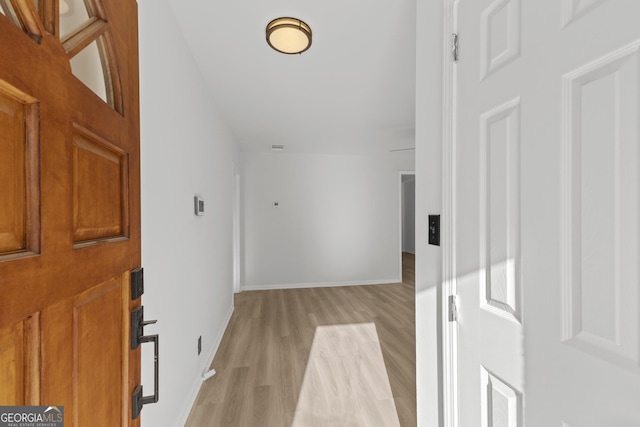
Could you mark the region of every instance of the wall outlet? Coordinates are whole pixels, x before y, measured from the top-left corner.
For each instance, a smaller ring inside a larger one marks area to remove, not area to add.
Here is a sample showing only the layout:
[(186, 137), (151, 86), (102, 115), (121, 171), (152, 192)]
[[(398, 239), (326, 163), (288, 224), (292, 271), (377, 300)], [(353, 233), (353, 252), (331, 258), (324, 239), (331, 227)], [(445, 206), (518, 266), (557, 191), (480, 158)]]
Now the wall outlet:
[(201, 353), (202, 347), (202, 338), (200, 335), (198, 339), (198, 345), (197, 343), (198, 349), (198, 355), (202, 354)]

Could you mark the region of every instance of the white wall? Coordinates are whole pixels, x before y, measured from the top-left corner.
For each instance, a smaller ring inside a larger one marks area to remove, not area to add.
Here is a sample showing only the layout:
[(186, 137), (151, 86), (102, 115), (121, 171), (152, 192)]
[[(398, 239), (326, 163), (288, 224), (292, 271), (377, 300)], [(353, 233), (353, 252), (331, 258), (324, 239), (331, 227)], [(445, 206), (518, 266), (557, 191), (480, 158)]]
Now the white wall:
[(402, 180), (402, 251), (415, 254), (415, 175), (403, 175)]
[[(373, 283), (386, 283), (398, 281), (400, 277), (399, 195), (398, 170), (413, 170), (413, 153), (350, 154), (346, 155), (326, 154), (292, 154), (286, 153), (245, 153), (243, 182), (244, 204), (244, 289), (287, 287), (318, 285)], [(273, 206), (274, 202), (280, 203), (278, 209)]]
[(439, 331), (441, 327), (439, 320), (441, 315), (438, 302), (441, 297), (442, 275), (442, 248), (427, 244), (427, 224), (428, 214), (442, 214), (442, 152), (441, 143), (443, 139), (442, 126), (442, 104), (443, 66), (441, 61), (443, 49), (443, 0), (417, 0), (416, 115), (416, 331), (418, 427), (435, 427), (441, 425), (443, 415), (440, 409), (439, 385), (441, 384), (440, 337)]
[[(158, 404), (145, 406), (142, 413), (142, 426), (147, 427), (171, 427), (183, 425), (201, 383), (201, 374), (211, 359), (232, 308), (232, 160), (238, 156), (233, 139), (225, 127), (195, 63), (165, 0), (139, 0), (141, 87), (142, 258), (145, 271), (144, 318), (158, 320), (157, 325), (146, 326), (146, 333), (160, 333), (160, 398)], [(143, 350), (143, 383), (146, 394), (150, 394), (153, 386), (151, 351), (150, 345)], [(207, 213), (202, 218), (194, 215), (193, 194), (203, 196)], [(197, 337), (202, 335), (202, 354), (197, 356)]]

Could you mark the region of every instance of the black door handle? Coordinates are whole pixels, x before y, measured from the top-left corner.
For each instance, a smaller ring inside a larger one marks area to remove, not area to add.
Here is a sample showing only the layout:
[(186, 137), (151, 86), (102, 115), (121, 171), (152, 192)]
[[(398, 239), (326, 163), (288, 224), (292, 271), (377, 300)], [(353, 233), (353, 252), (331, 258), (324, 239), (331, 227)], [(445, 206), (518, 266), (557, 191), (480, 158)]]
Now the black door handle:
[(141, 305), (131, 312), (131, 349), (133, 350), (139, 347), (141, 343), (152, 342), (154, 345), (154, 394), (149, 396), (143, 396), (143, 389), (142, 385), (137, 385), (132, 396), (132, 419), (138, 418), (143, 406), (146, 404), (157, 403), (159, 398), (159, 334), (145, 336), (143, 330), (144, 326), (156, 323), (156, 320), (148, 321), (144, 321), (143, 308)]

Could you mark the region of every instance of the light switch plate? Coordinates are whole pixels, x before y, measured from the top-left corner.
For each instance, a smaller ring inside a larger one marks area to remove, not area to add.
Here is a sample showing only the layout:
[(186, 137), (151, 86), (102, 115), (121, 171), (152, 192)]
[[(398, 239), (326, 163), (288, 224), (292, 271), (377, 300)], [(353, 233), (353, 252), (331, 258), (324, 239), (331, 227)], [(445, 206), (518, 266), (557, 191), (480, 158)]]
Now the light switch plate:
[(440, 246), (440, 215), (429, 215), (428, 234), (428, 244), (433, 245)]
[(195, 215), (200, 216), (204, 216), (205, 212), (204, 200), (202, 199), (198, 196), (194, 196), (194, 211)]

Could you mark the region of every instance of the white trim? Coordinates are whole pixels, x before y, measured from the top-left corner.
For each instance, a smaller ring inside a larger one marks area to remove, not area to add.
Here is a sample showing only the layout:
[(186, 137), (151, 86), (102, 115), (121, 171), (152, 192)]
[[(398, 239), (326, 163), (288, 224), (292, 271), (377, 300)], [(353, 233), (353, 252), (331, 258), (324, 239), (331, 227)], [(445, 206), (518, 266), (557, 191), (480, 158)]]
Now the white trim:
[(242, 286), (242, 291), (270, 290), (295, 289), (306, 288), (338, 287), (345, 286), (379, 285), (384, 284), (394, 284), (401, 283), (401, 279), (395, 278), (393, 279), (374, 280), (366, 281), (338, 282), (310, 283), (290, 284), (259, 285), (247, 286)]
[(233, 292), (238, 294), (241, 290), (241, 270), (240, 263), (241, 251), (240, 247), (241, 243), (240, 228), (240, 214), (241, 208), (240, 202), (241, 196), (240, 175), (237, 167), (233, 161), (232, 164), (232, 227), (233, 251), (232, 255), (233, 275)]
[(209, 367), (213, 361), (213, 360), (222, 340), (225, 331), (226, 331), (234, 310), (233, 299), (232, 297), (232, 303), (230, 308), (223, 323), (223, 327), (219, 330), (203, 366), (198, 371), (200, 374), (196, 377), (194, 379), (189, 396), (178, 420), (176, 427), (183, 427), (186, 423), (193, 406), (196, 400), (203, 382), (203, 373), (210, 372)]
[(442, 278), (443, 282), (442, 297), (439, 302), (442, 326), (442, 359), (443, 377), (441, 390), (442, 398), (441, 403), (444, 427), (459, 427), (457, 354), (458, 348), (457, 322), (448, 322), (449, 307), (448, 302), (449, 296), (457, 294), (455, 245), (456, 241), (456, 163), (455, 159), (457, 135), (457, 64), (452, 61), (450, 44), (452, 35), (458, 32), (457, 10), (458, 0), (444, 0), (443, 53), (443, 105), (442, 188), (443, 195), (441, 232), (442, 236)]

